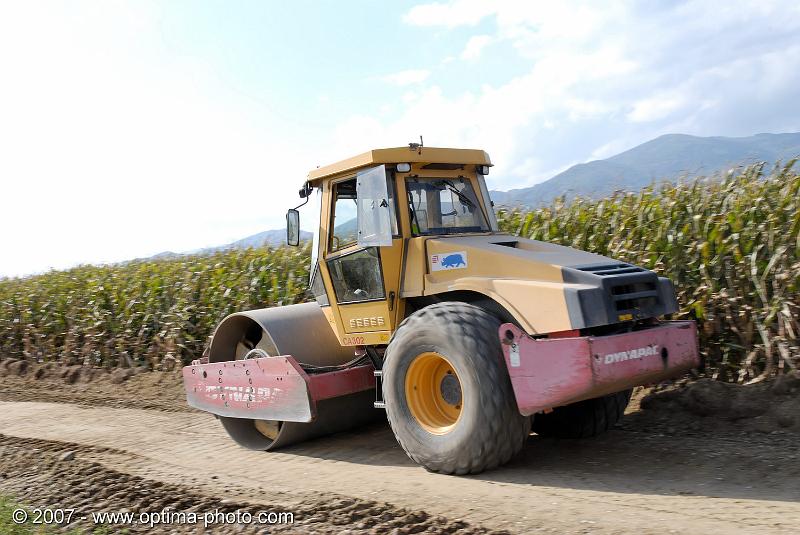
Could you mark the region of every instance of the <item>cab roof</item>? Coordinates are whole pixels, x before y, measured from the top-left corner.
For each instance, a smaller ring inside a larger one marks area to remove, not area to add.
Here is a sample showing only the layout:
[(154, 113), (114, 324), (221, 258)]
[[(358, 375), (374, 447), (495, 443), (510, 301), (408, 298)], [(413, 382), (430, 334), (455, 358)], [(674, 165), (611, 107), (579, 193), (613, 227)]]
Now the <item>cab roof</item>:
[(426, 147), (399, 147), (391, 148), (374, 149), (342, 161), (312, 170), (308, 175), (308, 181), (313, 185), (326, 178), (357, 169), (374, 165), (404, 163), (483, 165), (492, 165), (488, 155), (484, 150)]

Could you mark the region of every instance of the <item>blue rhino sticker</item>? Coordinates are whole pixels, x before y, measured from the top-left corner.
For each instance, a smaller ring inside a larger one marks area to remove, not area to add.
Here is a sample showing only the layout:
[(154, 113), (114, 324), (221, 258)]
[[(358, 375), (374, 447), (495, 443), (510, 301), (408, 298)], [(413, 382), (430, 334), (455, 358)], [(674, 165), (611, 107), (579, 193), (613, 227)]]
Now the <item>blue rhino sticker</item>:
[(467, 266), (462, 255), (458, 253), (446, 256), (442, 260), (442, 267), (447, 268), (452, 268), (462, 266)]
[(464, 250), (460, 252), (455, 252), (438, 255), (431, 255), (431, 271), (436, 271), (466, 268), (468, 265), (467, 254)]

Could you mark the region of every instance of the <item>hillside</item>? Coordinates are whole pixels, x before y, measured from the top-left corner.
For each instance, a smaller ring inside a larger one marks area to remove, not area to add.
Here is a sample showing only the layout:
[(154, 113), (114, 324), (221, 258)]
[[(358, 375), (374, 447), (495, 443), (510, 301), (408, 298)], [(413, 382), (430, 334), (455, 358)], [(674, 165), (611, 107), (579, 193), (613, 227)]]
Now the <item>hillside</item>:
[(773, 162), (800, 156), (800, 133), (785, 133), (781, 134), (759, 134), (748, 137), (701, 137), (679, 134), (664, 135), (610, 158), (576, 165), (546, 181), (531, 187), (506, 191), (492, 191), (491, 196), (497, 206), (526, 206), (531, 207), (550, 203), (554, 198), (564, 195), (569, 199), (577, 196), (598, 198), (620, 190), (637, 191), (649, 184), (663, 180), (674, 180), (684, 176), (708, 175), (733, 167), (762, 161)]
[[(205, 254), (232, 249), (241, 249), (267, 247), (275, 248), (280, 247), (286, 244), (286, 229), (274, 229), (261, 232), (224, 245), (202, 249), (194, 253)], [(300, 241), (310, 241), (313, 233), (300, 230)]]
[[(265, 247), (276, 248), (280, 247), (286, 244), (286, 229), (274, 229), (261, 232), (235, 241), (227, 244), (179, 253), (168, 251), (162, 252), (146, 258), (138, 258), (134, 260), (158, 260), (175, 259), (185, 255), (206, 255), (229, 250), (241, 250), (251, 248), (261, 248)], [(300, 242), (311, 241), (313, 237), (311, 232), (300, 230)]]

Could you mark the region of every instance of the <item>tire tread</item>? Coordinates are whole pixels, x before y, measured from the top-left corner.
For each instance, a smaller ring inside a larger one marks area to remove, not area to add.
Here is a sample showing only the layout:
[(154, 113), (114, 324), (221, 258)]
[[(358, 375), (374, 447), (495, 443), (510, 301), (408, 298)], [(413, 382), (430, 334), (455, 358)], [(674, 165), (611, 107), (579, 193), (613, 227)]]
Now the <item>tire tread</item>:
[[(391, 428), (398, 442), (410, 458), (430, 471), (456, 475), (473, 474), (492, 469), (505, 463), (521, 450), (530, 432), (530, 419), (519, 413), (505, 366), (499, 360), (482, 367), (481, 373), (476, 376), (481, 385), (481, 392), (487, 395), (483, 400), (483, 425), (476, 426), (470, 440), (453, 455), (446, 457), (432, 458), (429, 453), (406, 433), (407, 422), (401, 421), (403, 413), (391, 404), (398, 402), (384, 397), (387, 402), (387, 416)], [(430, 330), (432, 325), (441, 330), (442, 343), (447, 344), (458, 353), (493, 356), (499, 353), (498, 319), (485, 310), (470, 304), (458, 302), (445, 302), (428, 306), (415, 312), (403, 320), (391, 339), (385, 355), (383, 378), (384, 390), (393, 379), (394, 354), (405, 344), (413, 343), (417, 333), (424, 329)]]
[(532, 419), (532, 430), (540, 435), (561, 438), (589, 438), (603, 433), (612, 428), (622, 417), (631, 397), (632, 390), (627, 390), (603, 396), (578, 402), (562, 407), (558, 407), (549, 413), (535, 415)]

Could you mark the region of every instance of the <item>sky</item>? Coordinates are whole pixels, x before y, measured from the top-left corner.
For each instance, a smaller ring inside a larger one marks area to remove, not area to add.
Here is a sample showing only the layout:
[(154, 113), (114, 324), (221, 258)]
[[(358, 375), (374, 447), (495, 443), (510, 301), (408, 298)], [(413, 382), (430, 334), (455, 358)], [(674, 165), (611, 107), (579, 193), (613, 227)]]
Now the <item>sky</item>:
[(793, 1), (662, 2), (486, 1), (458, 0), (434, 2), (324, 1), (70, 1), (0, 0), (0, 276), (16, 276), (88, 263), (104, 263), (223, 244), (268, 229), (284, 227), (286, 209), (298, 204), (297, 192), (309, 170), (381, 146), (402, 146), (423, 136), (426, 145), (486, 149), (495, 164), (488, 178), (489, 188), (503, 190), (538, 183), (577, 163), (608, 157), (666, 133), (737, 136), (800, 130), (800, 3)]

